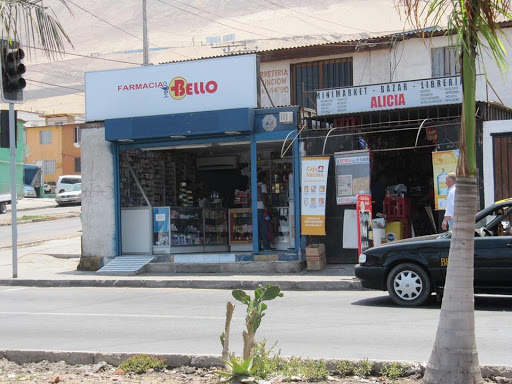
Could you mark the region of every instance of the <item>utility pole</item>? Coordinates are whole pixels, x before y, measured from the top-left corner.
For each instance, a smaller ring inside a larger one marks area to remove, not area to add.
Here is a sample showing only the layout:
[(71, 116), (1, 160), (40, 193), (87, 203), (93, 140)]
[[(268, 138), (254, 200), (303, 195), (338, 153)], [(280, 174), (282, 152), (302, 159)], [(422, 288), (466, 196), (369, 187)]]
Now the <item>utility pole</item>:
[(11, 168), (10, 166), (11, 174), (11, 218), (12, 240), (12, 278), (18, 278), (17, 263), (17, 202), (16, 179), (16, 136), (15, 132), (16, 126), (14, 109), (14, 105), (11, 101), (9, 104), (9, 140), (10, 156)]
[(143, 12), (143, 65), (145, 66), (149, 65), (149, 52), (148, 44), (147, 23), (147, 8), (146, 6), (147, 0), (142, 0)]

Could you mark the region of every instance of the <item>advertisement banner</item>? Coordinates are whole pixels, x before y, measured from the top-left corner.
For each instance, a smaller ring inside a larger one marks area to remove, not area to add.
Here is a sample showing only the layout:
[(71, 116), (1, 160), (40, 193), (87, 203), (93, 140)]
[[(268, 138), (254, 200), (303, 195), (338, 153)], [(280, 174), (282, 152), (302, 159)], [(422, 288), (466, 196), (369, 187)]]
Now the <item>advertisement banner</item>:
[(458, 162), (459, 150), (438, 151), (432, 153), (434, 190), (435, 206), (435, 210), (442, 210), (446, 209), (446, 200), (448, 192), (448, 188), (445, 182), (446, 180), (446, 175), (451, 172), (456, 172), (457, 162)]
[(244, 108), (258, 108), (259, 92), (259, 59), (253, 54), (182, 62), (103, 71), (85, 72), (86, 121), (93, 121), (122, 118), (176, 114), (204, 111), (211, 111)]
[(371, 194), (357, 194), (357, 201), (356, 206), (358, 229), (358, 254), (360, 254), (370, 247), (369, 231), (370, 231), (372, 217), (372, 213)]
[(153, 207), (153, 246), (170, 246), (170, 207)]
[(460, 104), (462, 100), (462, 84), (459, 76), (441, 78), (407, 81), (361, 86), (354, 86), (332, 89), (318, 90), (316, 94), (317, 108), (317, 115), (321, 116), (354, 113), (405, 108), (422, 107), (436, 105)]
[(301, 188), (302, 192), (301, 199), (301, 235), (325, 235), (325, 214), (326, 200), (327, 178), (329, 162), (329, 157), (306, 157), (302, 158), (301, 183)]
[(355, 151), (339, 153), (334, 153), (335, 163), (336, 185), (336, 197), (337, 205), (352, 205), (356, 204), (356, 195), (361, 194), (370, 193), (370, 158), (368, 149), (360, 151)]

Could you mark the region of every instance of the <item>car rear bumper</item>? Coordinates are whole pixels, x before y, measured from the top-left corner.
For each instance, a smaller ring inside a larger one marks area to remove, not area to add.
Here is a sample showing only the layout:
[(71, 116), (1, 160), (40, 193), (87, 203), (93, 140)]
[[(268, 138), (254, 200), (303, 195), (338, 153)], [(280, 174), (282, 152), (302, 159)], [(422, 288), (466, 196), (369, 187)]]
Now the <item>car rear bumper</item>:
[(355, 275), (361, 282), (361, 286), (369, 289), (386, 290), (385, 278), (386, 268), (378, 266), (365, 266), (358, 264), (355, 267)]

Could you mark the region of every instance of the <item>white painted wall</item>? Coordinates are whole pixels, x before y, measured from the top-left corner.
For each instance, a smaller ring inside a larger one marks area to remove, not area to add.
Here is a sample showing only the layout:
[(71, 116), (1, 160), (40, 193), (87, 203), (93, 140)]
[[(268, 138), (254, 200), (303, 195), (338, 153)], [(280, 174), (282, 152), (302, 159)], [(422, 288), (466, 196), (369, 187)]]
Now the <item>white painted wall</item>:
[[(270, 94), (276, 106), (289, 105), (290, 101), (291, 84), (290, 65), (292, 64), (336, 58), (353, 57), (353, 84), (357, 86), (409, 80), (432, 78), (432, 61), (431, 52), (432, 48), (452, 46), (454, 44), (449, 37), (435, 37), (430, 39), (412, 39), (396, 42), (393, 47), (387, 46), (376, 47), (371, 50), (361, 50), (348, 54), (333, 55), (313, 58), (264, 63), (260, 64), (260, 75), (271, 84), (278, 81), (286, 81), (286, 86)], [(508, 68), (503, 74), (496, 65), (492, 57), (484, 51), (479, 58), (484, 58), (478, 63), (477, 76), (477, 92), (476, 97), (478, 101), (494, 101), (512, 107), (512, 87), (508, 86), (512, 73), (512, 55), (507, 56)], [(505, 37), (502, 41), (507, 51), (512, 53), (512, 28), (504, 29)], [(262, 86), (260, 84), (262, 107), (270, 107), (271, 105)], [(287, 94), (284, 90), (287, 85), (289, 89)], [(487, 71), (487, 82), (485, 75)]]
[(500, 121), (488, 121), (483, 123), (483, 155), (484, 188), (485, 194), (484, 199), (486, 207), (494, 202), (494, 170), (493, 157), (494, 159), (492, 134), (499, 133), (505, 133), (507, 132), (512, 133), (512, 120), (504, 120)]
[[(274, 106), (285, 106), (291, 104), (290, 97), (291, 93), (290, 80), (290, 62), (280, 61), (282, 62), (264, 63), (260, 64), (260, 89), (261, 107), (272, 107), (272, 102)], [(261, 80), (265, 83), (265, 87), (261, 84)]]
[(81, 137), (82, 195), (82, 225), (83, 233), (82, 242), (83, 246), (82, 257), (92, 256), (103, 257), (115, 257), (115, 213), (113, 156), (110, 142), (105, 141), (105, 127), (94, 128), (86, 127), (81, 130)]

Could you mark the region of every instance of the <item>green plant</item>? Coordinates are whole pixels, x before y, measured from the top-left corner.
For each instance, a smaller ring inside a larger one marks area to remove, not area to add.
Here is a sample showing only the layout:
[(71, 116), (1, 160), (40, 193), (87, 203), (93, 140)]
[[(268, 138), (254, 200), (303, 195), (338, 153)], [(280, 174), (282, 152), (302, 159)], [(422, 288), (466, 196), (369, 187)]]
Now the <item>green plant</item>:
[(220, 383), (228, 383), (235, 380), (241, 381), (250, 377), (253, 376), (257, 369), (257, 366), (253, 364), (253, 358), (251, 357), (245, 360), (237, 356), (231, 355), (229, 360), (224, 360), (225, 363), (228, 370), (224, 371), (215, 371), (218, 375), (225, 378), (224, 380), (220, 380)]
[(323, 360), (316, 361), (314, 360), (307, 360), (304, 365), (303, 375), (307, 381), (315, 381), (326, 380), (329, 375), (329, 372), (327, 368), (326, 362)]
[(403, 364), (396, 362), (392, 362), (390, 363), (384, 364), (380, 371), (380, 375), (384, 376), (389, 379), (393, 381), (403, 377), (407, 376), (407, 366)]
[(138, 354), (131, 357), (119, 366), (124, 372), (131, 373), (141, 374), (146, 372), (150, 369), (157, 371), (162, 371), (166, 369), (167, 365), (164, 359), (151, 355), (142, 354)]
[(353, 375), (355, 366), (354, 367), (354, 363), (347, 360), (341, 360), (336, 363), (336, 369), (338, 372), (340, 376), (344, 377), (348, 376)]
[(253, 349), (254, 365), (258, 367), (255, 372), (255, 376), (265, 379), (272, 377), (274, 375), (276, 375), (283, 365), (283, 360), (280, 356), (280, 349), (276, 354), (272, 355), (277, 342), (267, 349), (266, 344), (266, 339), (261, 342), (256, 342)]
[(243, 342), (244, 340), (243, 357), (245, 361), (251, 356), (251, 352), (254, 346), (254, 340), (255, 334), (261, 323), (262, 318), (265, 314), (264, 311), (268, 308), (264, 301), (269, 301), (274, 299), (277, 297), (283, 297), (279, 286), (267, 284), (264, 288), (260, 283), (254, 292), (254, 300), (242, 290), (238, 289), (232, 291), (232, 295), (234, 298), (247, 306), (246, 321), (246, 325), (247, 331), (243, 331)]
[(355, 365), (354, 370), (354, 375), (364, 378), (366, 378), (371, 374), (373, 367), (374, 363), (369, 361), (368, 358), (364, 358), (366, 359), (361, 360)]

